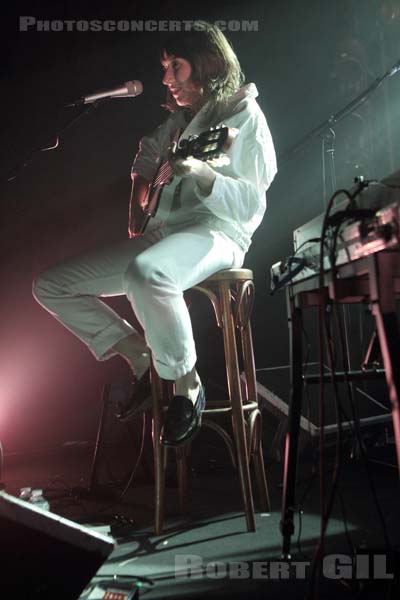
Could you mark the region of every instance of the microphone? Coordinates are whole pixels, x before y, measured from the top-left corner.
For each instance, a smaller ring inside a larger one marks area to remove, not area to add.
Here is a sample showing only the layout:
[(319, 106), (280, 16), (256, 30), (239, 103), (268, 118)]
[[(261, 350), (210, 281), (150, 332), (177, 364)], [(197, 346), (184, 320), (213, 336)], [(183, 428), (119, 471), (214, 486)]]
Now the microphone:
[(126, 82), (120, 87), (108, 90), (98, 92), (82, 97), (66, 106), (69, 107), (79, 106), (83, 104), (89, 104), (106, 99), (115, 98), (134, 97), (140, 95), (143, 91), (143, 86), (141, 82), (136, 80)]

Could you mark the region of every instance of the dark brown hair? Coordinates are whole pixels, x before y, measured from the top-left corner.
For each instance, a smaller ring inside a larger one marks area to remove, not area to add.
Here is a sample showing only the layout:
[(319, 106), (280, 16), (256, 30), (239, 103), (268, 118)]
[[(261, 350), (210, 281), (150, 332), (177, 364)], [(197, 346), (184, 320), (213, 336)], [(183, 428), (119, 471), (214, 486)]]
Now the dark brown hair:
[[(238, 60), (229, 41), (218, 27), (204, 21), (195, 21), (191, 30), (174, 34), (167, 39), (161, 50), (161, 59), (165, 54), (188, 60), (192, 68), (191, 80), (203, 87), (205, 98), (211, 102), (206, 116), (210, 122), (217, 119), (218, 115), (222, 114), (228, 98), (238, 90), (245, 80)], [(178, 108), (174, 99), (167, 89), (167, 100), (164, 106), (173, 113)]]

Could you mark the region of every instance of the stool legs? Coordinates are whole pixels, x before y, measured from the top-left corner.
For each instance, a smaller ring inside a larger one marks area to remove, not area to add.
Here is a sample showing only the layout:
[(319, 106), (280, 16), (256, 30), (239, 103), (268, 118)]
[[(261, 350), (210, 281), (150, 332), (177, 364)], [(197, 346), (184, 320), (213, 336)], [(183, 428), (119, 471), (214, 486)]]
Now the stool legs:
[[(256, 531), (254, 507), (250, 474), (250, 459), (253, 458), (262, 511), (269, 510), (270, 504), (262, 451), (262, 416), (257, 404), (257, 388), (250, 319), (254, 290), (251, 271), (242, 270), (231, 270), (216, 275), (194, 289), (203, 293), (209, 298), (213, 305), (218, 326), (222, 329), (227, 377), (233, 433), (233, 439), (220, 427), (210, 421), (217, 432), (221, 434), (235, 460), (239, 476), (248, 531)], [(153, 436), (155, 483), (155, 534), (160, 536), (163, 524), (165, 483), (166, 449), (161, 445), (160, 437), (163, 420), (163, 395), (165, 387), (152, 366), (153, 418)], [(187, 512), (187, 460), (190, 450), (190, 444), (175, 449), (179, 498), (179, 505), (181, 512)], [(240, 329), (241, 346), (246, 384), (245, 401), (243, 403), (236, 337), (236, 327)], [(224, 412), (226, 407), (206, 410), (206, 412)], [(214, 293), (217, 286), (218, 294)]]
[(163, 385), (152, 364), (151, 367), (151, 383), (153, 399), (152, 439), (153, 443), (155, 491), (155, 510), (154, 529), (155, 535), (160, 535), (162, 530), (164, 515), (165, 470), (166, 454), (166, 450), (161, 443), (161, 430), (163, 419), (163, 409), (162, 405), (163, 391)]
[(253, 460), (259, 495), (260, 506), (262, 511), (270, 511), (270, 502), (266, 478), (264, 460), (263, 456), (261, 436), (262, 432), (262, 416), (260, 411), (257, 409), (251, 413), (249, 420), (249, 439), (250, 454)]
[(228, 387), (232, 411), (232, 417), (233, 429), (236, 442), (237, 458), (237, 462), (244, 504), (247, 527), (248, 531), (255, 531), (255, 521), (254, 506), (251, 485), (249, 465), (249, 455), (247, 445), (246, 430), (242, 407), (242, 400), (238, 361), (234, 322), (231, 307), (230, 286), (228, 281), (221, 281), (219, 285), (223, 319), (223, 334), (226, 362), (226, 367)]
[[(154, 531), (155, 535), (161, 535), (163, 526), (165, 507), (165, 477), (168, 449), (161, 444), (161, 431), (164, 418), (163, 411), (163, 399), (166, 395), (170, 401), (172, 392), (172, 385), (162, 381), (156, 372), (152, 363), (151, 370), (151, 375), (153, 402), (152, 437), (153, 441), (154, 463), (155, 491), (155, 508)], [(179, 507), (181, 513), (187, 512), (187, 491), (188, 487), (187, 466), (187, 458), (190, 445), (181, 447), (175, 449), (177, 468)]]
[[(256, 376), (252, 336), (250, 323), (251, 303), (250, 297), (253, 292), (253, 282), (247, 282), (240, 288), (240, 293), (236, 300), (237, 304), (236, 308), (237, 324), (240, 327), (243, 362), (246, 385), (247, 402), (257, 401), (257, 395)], [(270, 511), (270, 502), (266, 478), (264, 461), (262, 449), (262, 417), (261, 412), (257, 409), (251, 413), (249, 421), (249, 441), (250, 455), (253, 459), (259, 493), (260, 505), (262, 511)]]

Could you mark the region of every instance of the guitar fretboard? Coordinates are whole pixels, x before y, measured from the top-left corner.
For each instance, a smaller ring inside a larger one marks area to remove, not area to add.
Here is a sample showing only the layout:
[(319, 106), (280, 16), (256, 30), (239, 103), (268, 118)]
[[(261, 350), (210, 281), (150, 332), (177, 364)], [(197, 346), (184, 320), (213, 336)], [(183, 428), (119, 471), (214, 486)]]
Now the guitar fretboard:
[(172, 168), (171, 167), (168, 161), (164, 161), (166, 162), (162, 163), (153, 182), (153, 187), (167, 183), (171, 178), (173, 174)]

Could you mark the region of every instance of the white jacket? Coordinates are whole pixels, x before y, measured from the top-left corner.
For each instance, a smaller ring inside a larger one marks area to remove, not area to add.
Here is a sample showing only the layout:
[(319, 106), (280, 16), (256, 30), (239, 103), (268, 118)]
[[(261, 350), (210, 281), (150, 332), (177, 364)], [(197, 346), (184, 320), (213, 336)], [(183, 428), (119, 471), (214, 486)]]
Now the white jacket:
[[(265, 193), (277, 172), (275, 152), (270, 132), (265, 117), (256, 100), (258, 93), (255, 84), (247, 84), (231, 97), (223, 121), (223, 125), (239, 129), (239, 133), (227, 153), (231, 164), (214, 168), (217, 174), (211, 194), (204, 196), (192, 178), (175, 177), (170, 184), (164, 186), (158, 212), (149, 229), (160, 228), (166, 234), (199, 222), (206, 223), (213, 229), (224, 232), (238, 244), (244, 251), (248, 250), (253, 232), (260, 224), (266, 209)], [(186, 127), (179, 139), (204, 132), (204, 112), (207, 108), (206, 104), (195, 116), (187, 126), (182, 111), (174, 113), (150, 135), (141, 139), (140, 148), (132, 167), (132, 174), (139, 174), (149, 181), (153, 179), (158, 167), (165, 159), (174, 133), (177, 129)]]

